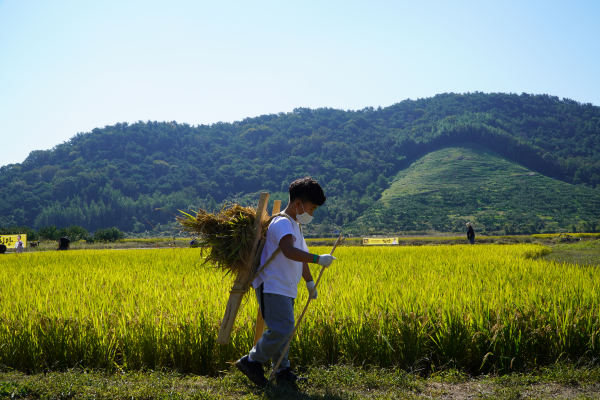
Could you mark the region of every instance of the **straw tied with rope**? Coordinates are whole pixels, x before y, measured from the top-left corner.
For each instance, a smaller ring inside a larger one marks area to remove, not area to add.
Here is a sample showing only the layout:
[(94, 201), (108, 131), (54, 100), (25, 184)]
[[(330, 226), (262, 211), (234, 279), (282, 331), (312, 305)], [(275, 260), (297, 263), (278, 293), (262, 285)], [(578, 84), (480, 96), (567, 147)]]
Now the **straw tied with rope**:
[(205, 210), (199, 209), (195, 217), (180, 210), (186, 217), (176, 217), (184, 230), (202, 235), (195, 246), (200, 248), (206, 256), (203, 264), (215, 265), (228, 273), (238, 273), (247, 267), (247, 260), (252, 252), (254, 254), (253, 261), (250, 267), (251, 274), (246, 277), (241, 287), (231, 289), (229, 294), (238, 293), (246, 294), (251, 287), (252, 282), (273, 260), (281, 251), (280, 247), (272, 254), (264, 265), (260, 266), (260, 257), (265, 242), (266, 230), (273, 219), (278, 216), (285, 217), (291, 220), (289, 216), (283, 212), (278, 212), (269, 218), (261, 222), (261, 235), (257, 250), (253, 252), (249, 246), (250, 242), (248, 238), (253, 236), (255, 230), (251, 227), (257, 220), (258, 210), (251, 207), (243, 207), (236, 204), (224, 207), (218, 214), (210, 213)]

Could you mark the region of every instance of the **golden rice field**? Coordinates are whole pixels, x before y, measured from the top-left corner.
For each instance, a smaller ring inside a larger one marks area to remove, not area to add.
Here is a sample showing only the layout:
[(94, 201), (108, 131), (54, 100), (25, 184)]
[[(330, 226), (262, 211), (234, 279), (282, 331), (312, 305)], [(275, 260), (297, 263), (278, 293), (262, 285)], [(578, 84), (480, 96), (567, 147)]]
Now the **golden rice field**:
[[(409, 370), (427, 370), (451, 367), (472, 373), (520, 371), (567, 360), (599, 358), (600, 274), (597, 269), (548, 262), (534, 258), (548, 249), (537, 245), (469, 245), (417, 247), (343, 247), (336, 249), (337, 262), (325, 272), (319, 291), (290, 350), (295, 365), (350, 363), (357, 365), (395, 366)], [(252, 344), (257, 306), (252, 292), (248, 295), (229, 346), (220, 346), (215, 341), (232, 280), (214, 268), (201, 267), (198, 249), (147, 250), (50, 252), (0, 257), (0, 365), (24, 371), (38, 372), (47, 369), (62, 369), (77, 366), (113, 369), (169, 369), (200, 374), (214, 374), (229, 368), (229, 363), (247, 352)], [(296, 307), (299, 314), (308, 296), (302, 282)], [(328, 252), (329, 248), (311, 248), (316, 253)]]

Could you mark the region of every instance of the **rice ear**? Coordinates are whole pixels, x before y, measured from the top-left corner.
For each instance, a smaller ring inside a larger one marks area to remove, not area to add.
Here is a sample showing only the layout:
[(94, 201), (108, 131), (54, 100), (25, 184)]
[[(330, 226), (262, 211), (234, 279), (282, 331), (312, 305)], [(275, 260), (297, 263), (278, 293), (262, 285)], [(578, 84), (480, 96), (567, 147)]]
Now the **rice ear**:
[[(178, 210), (183, 215), (175, 218), (182, 226), (183, 230), (198, 236), (198, 245), (203, 248), (203, 254), (207, 254), (203, 264), (212, 264), (228, 273), (236, 272), (245, 265), (252, 251), (252, 246), (254, 235), (254, 222), (256, 214), (256, 209), (252, 207), (243, 207), (237, 204), (226, 204), (219, 213), (211, 213), (200, 208), (194, 215)], [(264, 215), (263, 221), (269, 220), (268, 215)]]
[(195, 218), (191, 215), (183, 211), (178, 209), (179, 212), (183, 214), (187, 217), (189, 218), (187, 219), (193, 219)]

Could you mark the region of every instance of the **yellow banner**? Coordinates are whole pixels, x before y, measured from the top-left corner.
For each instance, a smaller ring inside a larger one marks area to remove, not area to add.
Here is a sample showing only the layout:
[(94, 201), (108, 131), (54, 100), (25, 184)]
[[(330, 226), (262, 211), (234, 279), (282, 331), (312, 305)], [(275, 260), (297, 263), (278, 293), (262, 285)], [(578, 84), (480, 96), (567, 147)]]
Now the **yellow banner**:
[[(14, 234), (16, 235), (0, 235), (0, 244), (4, 244), (7, 248), (14, 248), (17, 241), (18, 241), (17, 237), (18, 235)], [(27, 247), (27, 235), (25, 234), (21, 234), (21, 238), (24, 247)]]
[(397, 245), (398, 243), (398, 239), (397, 237), (395, 238), (363, 238), (363, 245)]

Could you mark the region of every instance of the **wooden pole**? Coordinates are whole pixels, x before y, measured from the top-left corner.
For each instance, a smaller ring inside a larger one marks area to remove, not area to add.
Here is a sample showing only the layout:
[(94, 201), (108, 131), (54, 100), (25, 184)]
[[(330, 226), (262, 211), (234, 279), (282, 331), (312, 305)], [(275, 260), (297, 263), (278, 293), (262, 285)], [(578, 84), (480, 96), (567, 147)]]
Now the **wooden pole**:
[(269, 193), (263, 192), (260, 197), (255, 217), (254, 226), (255, 237), (253, 241), (252, 250), (248, 259), (243, 262), (243, 266), (239, 270), (232, 288), (220, 329), (217, 340), (218, 344), (228, 344), (230, 341), (231, 332), (242, 300), (245, 293), (243, 290), (251, 273), (251, 268), (262, 234), (262, 220), (268, 203)]
[[(254, 341), (254, 345), (256, 345), (258, 341), (262, 336), (264, 332), (265, 326), (265, 322), (263, 318), (262, 314), (260, 310), (260, 304), (258, 308), (257, 316)], [(279, 213), (281, 208), (281, 200), (275, 200), (274, 202), (272, 215)]]
[[(323, 267), (321, 270), (317, 280), (313, 289), (309, 294), (308, 300), (303, 311), (298, 320), (291, 335), (288, 340), (282, 352), (280, 357), (270, 375), (269, 381), (273, 381), (273, 380), (286, 352), (288, 350), (292, 340), (306, 312), (314, 294), (320, 281), (324, 271), (328, 267)], [(331, 256), (342, 238), (342, 234), (341, 233), (331, 250), (330, 254)]]

